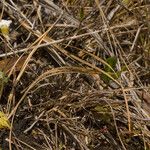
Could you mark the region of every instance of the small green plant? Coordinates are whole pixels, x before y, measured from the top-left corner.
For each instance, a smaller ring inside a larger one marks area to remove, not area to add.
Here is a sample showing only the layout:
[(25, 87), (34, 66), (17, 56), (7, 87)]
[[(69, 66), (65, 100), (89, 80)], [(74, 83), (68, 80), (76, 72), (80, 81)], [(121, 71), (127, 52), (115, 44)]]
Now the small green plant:
[[(117, 63), (117, 59), (114, 55), (113, 57), (110, 57), (106, 59), (106, 61), (111, 67), (110, 69), (110, 67), (105, 65), (104, 68), (105, 71), (108, 72), (112, 72), (112, 70), (113, 69), (115, 69)], [(112, 69), (111, 69), (111, 68), (112, 68)]]
[[(121, 75), (121, 73), (127, 69), (125, 68), (127, 67), (123, 66), (120, 71), (115, 71), (116, 69), (117, 59), (114, 55), (114, 57), (110, 57), (106, 59), (106, 63), (110, 65), (108, 66), (105, 65), (104, 67), (104, 71), (109, 75), (115, 79), (118, 79)], [(103, 81), (107, 84), (109, 84), (111, 80), (107, 75), (103, 74), (102, 75), (101, 77)]]
[[(106, 63), (110, 65), (110, 67), (105, 65), (104, 67), (104, 71), (109, 74), (109, 75), (115, 79), (117, 79), (119, 76), (120, 75), (119, 72), (115, 72), (112, 70), (115, 70), (117, 62), (117, 58), (114, 56), (115, 57), (110, 57), (106, 59)], [(111, 80), (107, 75), (103, 74), (102, 75), (101, 77), (102, 79), (105, 83), (109, 83), (110, 79)]]
[(84, 21), (83, 20), (85, 16), (84, 13), (84, 9), (85, 8), (81, 7), (79, 13), (80, 19), (79, 17), (80, 21)]

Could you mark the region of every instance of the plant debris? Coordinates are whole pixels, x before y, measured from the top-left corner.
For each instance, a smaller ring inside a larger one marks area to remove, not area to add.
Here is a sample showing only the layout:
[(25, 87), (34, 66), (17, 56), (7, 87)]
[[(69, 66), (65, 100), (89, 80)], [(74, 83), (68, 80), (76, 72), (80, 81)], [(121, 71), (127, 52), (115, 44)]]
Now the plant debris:
[[(147, 0), (132, 1), (126, 0), (113, 1), (111, 0), (100, 1), (96, 0), (65, 0), (61, 1), (51, 0), (19, 0), (6, 0), (0, 2), (0, 21), (6, 20), (11, 20), (11, 24), (4, 30), (1, 29), (0, 40), (0, 72), (6, 76), (0, 80), (0, 92), (1, 90), (0, 110), (2, 114), (0, 126), (4, 126), (0, 130), (0, 149), (5, 150), (88, 150), (146, 150), (150, 149), (150, 68), (150, 12), (150, 2)], [(3, 116), (8, 113), (7, 117)]]

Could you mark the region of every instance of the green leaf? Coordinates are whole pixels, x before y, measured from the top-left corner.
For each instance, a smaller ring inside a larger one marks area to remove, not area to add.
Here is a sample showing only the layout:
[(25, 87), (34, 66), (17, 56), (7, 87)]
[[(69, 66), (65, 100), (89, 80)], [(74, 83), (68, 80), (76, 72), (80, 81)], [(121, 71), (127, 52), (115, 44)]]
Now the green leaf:
[(113, 72), (112, 69), (115, 69), (117, 63), (117, 59), (114, 55), (113, 57), (110, 57), (106, 59), (106, 62), (113, 68), (111, 69), (110, 67), (105, 65), (104, 68), (105, 71), (108, 72)]
[(98, 105), (93, 109), (99, 112), (109, 112), (110, 110), (111, 109), (100, 105)]
[[(108, 82), (112, 79), (107, 76), (108, 75), (102, 74), (101, 76), (102, 80), (106, 83), (110, 83)], [(121, 74), (119, 73), (106, 72), (109, 74), (109, 75), (115, 79), (116, 79), (120, 76), (117, 76)]]
[(10, 123), (7, 117), (4, 113), (0, 111), (0, 129), (6, 128), (10, 129)]
[[(104, 67), (104, 71), (109, 75), (115, 79), (119, 78), (118, 77), (118, 74), (113, 71), (114, 70), (115, 70), (117, 62), (117, 57), (113, 56), (114, 57), (110, 57), (106, 59), (106, 63), (110, 65), (109, 66), (105, 65)], [(110, 79), (111, 80), (107, 75), (103, 74), (101, 76), (102, 80), (106, 83), (109, 83)]]
[(81, 6), (79, 14), (80, 16), (80, 20), (81, 22), (84, 18), (84, 8), (82, 7)]
[(130, 2), (130, 0), (122, 0), (122, 2), (124, 5), (128, 5)]
[(0, 71), (0, 81), (3, 83), (7, 83), (8, 82), (8, 78), (5, 74), (4, 72)]

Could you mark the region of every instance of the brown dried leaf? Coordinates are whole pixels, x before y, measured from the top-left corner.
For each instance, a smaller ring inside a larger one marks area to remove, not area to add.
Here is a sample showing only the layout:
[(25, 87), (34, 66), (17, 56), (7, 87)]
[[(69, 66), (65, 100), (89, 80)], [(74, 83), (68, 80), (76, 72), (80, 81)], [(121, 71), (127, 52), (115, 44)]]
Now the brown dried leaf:
[(0, 61), (0, 70), (6, 74), (8, 74), (8, 73), (15, 64), (17, 61), (16, 67), (15, 65), (15, 70), (18, 71), (20, 70), (25, 61), (27, 57), (28, 56), (22, 56), (24, 57), (20, 58), (19, 62), (18, 60), (19, 58), (18, 57), (8, 58), (5, 59)]

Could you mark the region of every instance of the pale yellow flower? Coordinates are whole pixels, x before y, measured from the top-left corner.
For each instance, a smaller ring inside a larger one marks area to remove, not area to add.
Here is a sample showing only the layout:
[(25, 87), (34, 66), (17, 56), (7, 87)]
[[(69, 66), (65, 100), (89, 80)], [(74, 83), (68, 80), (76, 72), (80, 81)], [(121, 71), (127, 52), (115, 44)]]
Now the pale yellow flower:
[(9, 27), (12, 22), (11, 20), (3, 20), (3, 18), (0, 22), (0, 29), (2, 34), (5, 38), (9, 39)]

